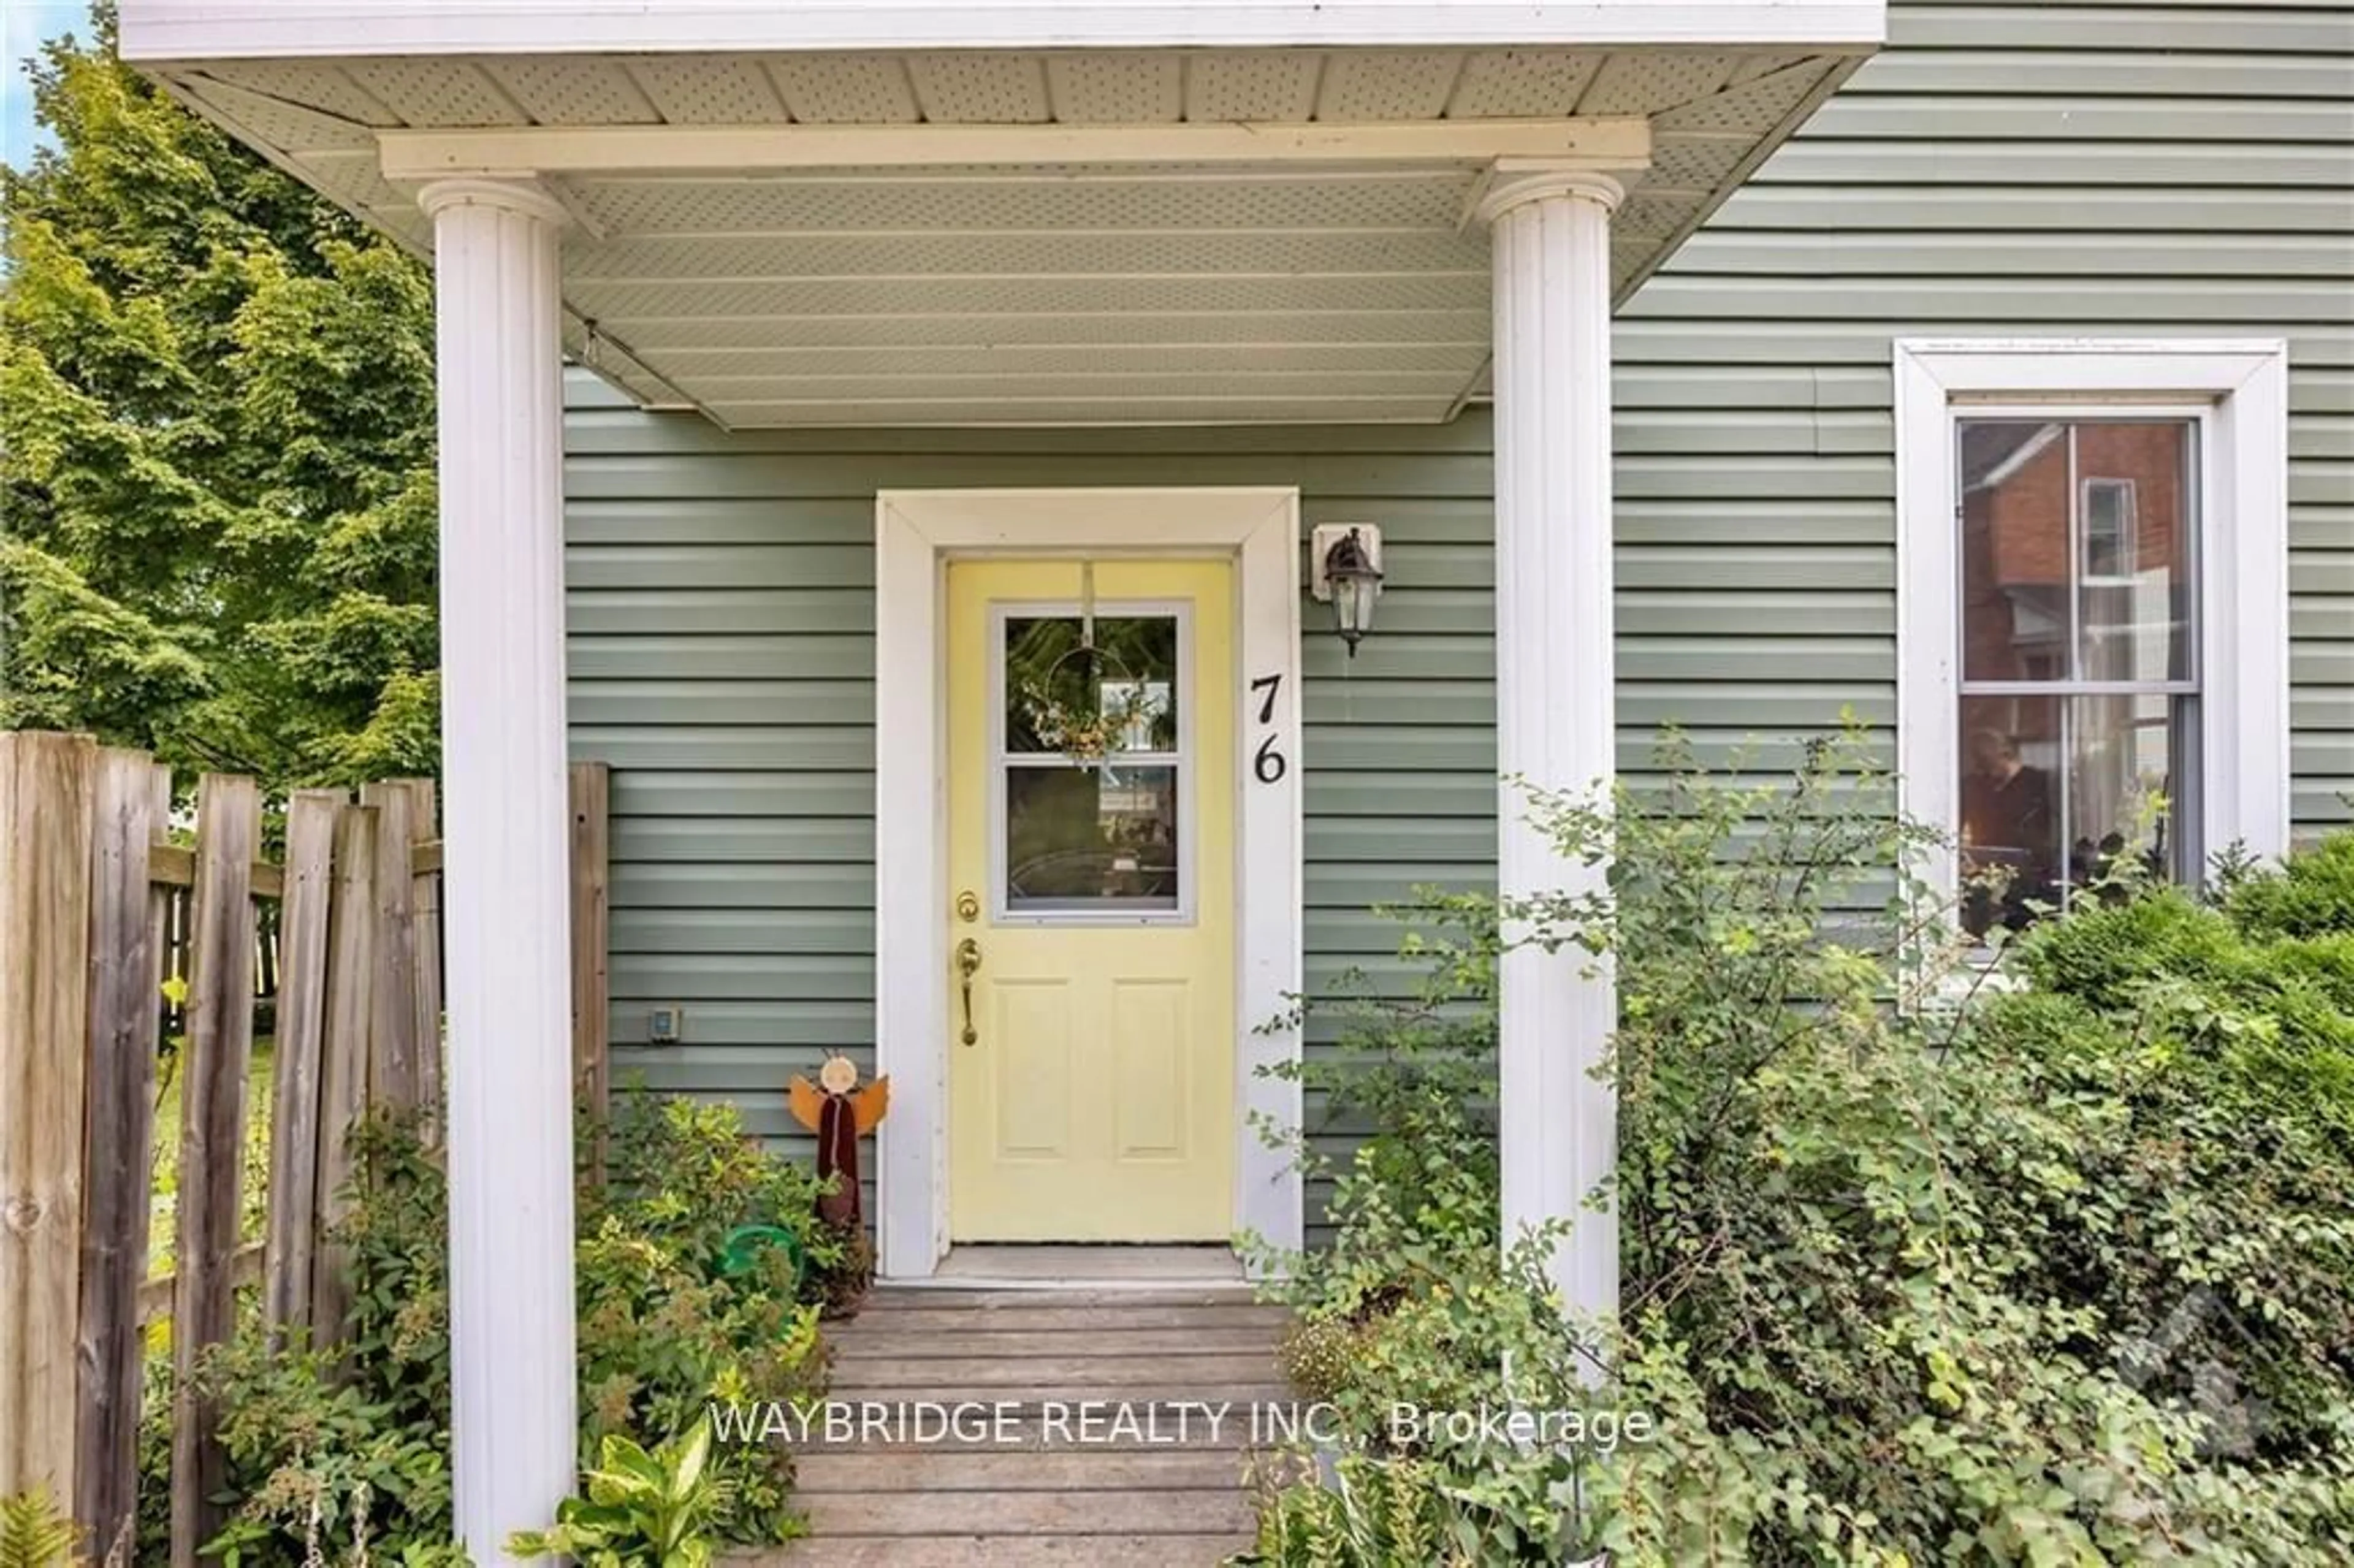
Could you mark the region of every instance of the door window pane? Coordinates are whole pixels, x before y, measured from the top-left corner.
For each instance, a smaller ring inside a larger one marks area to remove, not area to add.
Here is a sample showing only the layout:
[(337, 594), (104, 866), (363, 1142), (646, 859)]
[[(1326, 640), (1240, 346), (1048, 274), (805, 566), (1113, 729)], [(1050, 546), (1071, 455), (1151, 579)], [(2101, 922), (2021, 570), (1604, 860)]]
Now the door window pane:
[(1008, 616), (1004, 622), (1005, 750), (1009, 753), (1044, 753), (1085, 756), (1107, 753), (1171, 753), (1176, 751), (1179, 720), (1177, 694), (1178, 623), (1173, 615), (1097, 615), (1093, 621), (1091, 644), (1086, 620), (1071, 615)]
[(1182, 915), (1185, 907), (1181, 835), (1183, 648), (1180, 614), (1115, 603), (1087, 616), (1066, 607), (1012, 609), (1002, 616), (997, 747), (1000, 907), (1006, 916), (1033, 917)]
[(1173, 911), (1180, 906), (1177, 768), (1167, 766), (1134, 766), (1113, 759), (1089, 766), (1005, 766), (1004, 777), (1006, 908), (1015, 914), (1063, 911)]

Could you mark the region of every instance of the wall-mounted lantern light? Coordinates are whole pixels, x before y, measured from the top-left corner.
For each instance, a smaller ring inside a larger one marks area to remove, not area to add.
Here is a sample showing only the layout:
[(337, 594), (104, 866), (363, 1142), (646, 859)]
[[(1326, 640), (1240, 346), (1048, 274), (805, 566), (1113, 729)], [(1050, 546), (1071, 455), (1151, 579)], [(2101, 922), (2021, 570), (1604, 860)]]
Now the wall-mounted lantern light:
[(1312, 597), (1333, 605), (1336, 630), (1352, 658), (1373, 620), (1374, 606), (1382, 590), (1380, 529), (1371, 524), (1319, 524), (1311, 533), (1310, 553), (1313, 565)]

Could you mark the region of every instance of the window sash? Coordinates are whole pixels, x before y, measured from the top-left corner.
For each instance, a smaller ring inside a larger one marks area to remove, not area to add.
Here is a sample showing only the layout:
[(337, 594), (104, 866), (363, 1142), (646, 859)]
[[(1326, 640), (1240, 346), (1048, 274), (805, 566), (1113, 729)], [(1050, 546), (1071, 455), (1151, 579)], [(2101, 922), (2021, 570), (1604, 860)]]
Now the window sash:
[(2200, 683), (2190, 680), (2147, 681), (2087, 681), (2058, 678), (2049, 680), (1983, 681), (1963, 680), (1956, 684), (1957, 694), (1965, 696), (1977, 695), (2200, 695)]
[[(1956, 700), (1962, 695), (1954, 418), (2194, 418), (2199, 425), (2195, 489), (2200, 524), (2190, 538), (2200, 591), (2187, 667), (2199, 677), (2179, 694), (2198, 705), (2194, 799), (2181, 802), (2211, 851), (2237, 842), (2257, 857), (2284, 853), (2290, 840), (2287, 479), (2288, 344), (2279, 338), (2032, 337), (1904, 337), (1893, 344), (1896, 466), (1898, 666), (1895, 751), (1902, 809), (1951, 836), (1958, 825)], [(1921, 870), (1933, 885), (1956, 886), (1957, 863), (1950, 843), (1926, 850)]]

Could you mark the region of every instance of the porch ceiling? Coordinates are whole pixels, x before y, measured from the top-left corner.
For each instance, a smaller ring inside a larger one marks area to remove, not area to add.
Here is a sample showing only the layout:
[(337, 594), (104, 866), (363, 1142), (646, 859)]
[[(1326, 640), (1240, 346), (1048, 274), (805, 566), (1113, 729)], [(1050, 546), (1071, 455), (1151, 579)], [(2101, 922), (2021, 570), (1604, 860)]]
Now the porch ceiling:
[[(142, 60), (181, 100), (346, 207), (423, 252), (430, 237), (409, 176), (440, 165), (534, 169), (578, 220), (564, 249), (567, 347), (642, 402), (693, 405), (730, 427), (1443, 420), (1484, 388), (1490, 326), (1487, 236), (1465, 222), (1490, 155), (1432, 141), (1401, 155), (1320, 159), (1312, 143), (1259, 161), (1228, 144), (1215, 158), (1107, 156), (1076, 135), (1019, 143), (1064, 152), (981, 162), (1012, 128), (1255, 128), (1274, 141), (1313, 141), (1307, 129), (1456, 124), (1502, 132), (1649, 127), (1650, 153), (1614, 224), (1614, 284), (1622, 300), (1855, 65), (1859, 47), (1458, 48), (407, 55)], [(828, 127), (917, 127), (904, 152), (830, 164), (805, 154)], [(744, 145), (803, 149), (730, 167), (707, 156), (732, 129), (790, 128)], [(684, 144), (684, 127), (708, 127), (693, 164), (644, 152), (600, 167), (597, 146)], [(555, 165), (538, 160), (557, 132), (590, 131)]]

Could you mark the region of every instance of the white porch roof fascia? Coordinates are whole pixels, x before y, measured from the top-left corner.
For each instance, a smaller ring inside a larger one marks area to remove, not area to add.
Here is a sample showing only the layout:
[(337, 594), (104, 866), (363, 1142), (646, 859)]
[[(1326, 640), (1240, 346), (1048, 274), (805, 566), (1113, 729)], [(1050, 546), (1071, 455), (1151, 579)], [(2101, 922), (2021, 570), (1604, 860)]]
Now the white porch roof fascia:
[(1439, 422), (1487, 390), (1491, 315), (1487, 235), (1469, 217), (1498, 170), (1529, 159), (1612, 175), (1628, 192), (1611, 226), (1612, 290), (1623, 301), (1880, 42), (1883, 5), (1613, 0), (1575, 6), (1370, 0), (1193, 6), (1076, 4), (646, 4), (642, 0), (286, 0), (195, 6), (166, 0), (122, 0), (122, 53), (185, 102), (304, 182), (423, 254), (431, 239), (416, 192), (440, 177), (531, 178), (573, 217), (563, 256), (565, 346), (642, 404), (695, 407), (726, 427)]
[(1585, 0), (1571, 5), (1517, 0), (1225, 0), (1222, 5), (1124, 0), (1037, 0), (1012, 5), (991, 0), (847, 0), (788, 5), (769, 0), (260, 0), (193, 5), (185, 0), (122, 0), (124, 58), (139, 59), (689, 51), (720, 53), (849, 49), (1233, 48), (1519, 45), (1878, 47), (1885, 38), (1885, 0)]

